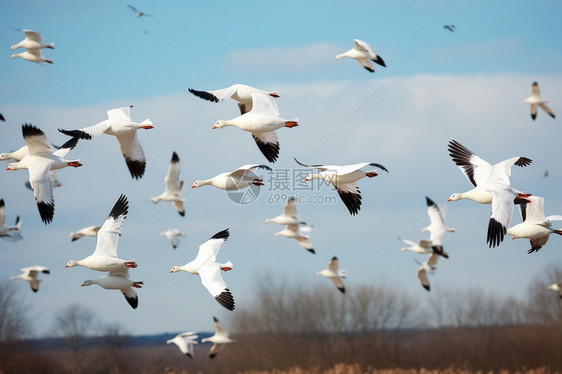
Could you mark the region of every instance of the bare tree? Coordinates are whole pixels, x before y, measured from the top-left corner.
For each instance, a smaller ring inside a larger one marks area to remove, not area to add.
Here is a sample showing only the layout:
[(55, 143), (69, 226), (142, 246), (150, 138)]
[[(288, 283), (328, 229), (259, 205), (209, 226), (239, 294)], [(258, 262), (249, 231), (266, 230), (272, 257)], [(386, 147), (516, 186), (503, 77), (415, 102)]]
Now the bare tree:
[(16, 352), (20, 351), (20, 342), (24, 339), (30, 337), (31, 326), (27, 308), (22, 304), (21, 299), (17, 297), (11, 283), (4, 281), (0, 283), (0, 372), (9, 372), (10, 362)]
[(110, 373), (115, 374), (121, 374), (124, 370), (124, 366), (121, 357), (122, 350), (131, 337), (124, 335), (121, 326), (117, 323), (108, 323), (101, 326), (102, 337), (108, 349), (111, 361), (111, 368)]

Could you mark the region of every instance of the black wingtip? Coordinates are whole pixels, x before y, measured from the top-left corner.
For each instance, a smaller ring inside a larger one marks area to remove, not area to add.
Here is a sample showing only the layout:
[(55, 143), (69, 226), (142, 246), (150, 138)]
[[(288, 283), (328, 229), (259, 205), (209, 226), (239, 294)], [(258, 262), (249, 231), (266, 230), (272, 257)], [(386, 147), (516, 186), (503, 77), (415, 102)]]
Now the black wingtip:
[(532, 162), (532, 160), (528, 158), (524, 157), (521, 157), (514, 163), (516, 166), (523, 167), (530, 165)]
[(172, 163), (176, 163), (180, 161), (179, 158), (179, 157), (175, 151), (174, 151), (172, 155), (171, 162)]
[(210, 359), (211, 359), (215, 358), (217, 354), (215, 353), (209, 355)]
[(204, 91), (200, 91), (189, 88), (188, 91), (197, 96), (203, 99), (213, 102), (219, 102), (219, 99), (214, 95), (208, 92)]
[(234, 311), (235, 307), (234, 299), (229, 289), (227, 287), (222, 293), (215, 297), (215, 300), (221, 305), (228, 310), (233, 311)]
[(333, 255), (332, 260), (338, 260), (338, 259), (335, 255), (334, 257)]
[(316, 253), (314, 249), (307, 249), (310, 253), (315, 254)]
[(340, 288), (338, 286), (338, 289), (340, 292), (345, 294), (345, 288), (344, 287)]
[(146, 161), (144, 160), (134, 160), (130, 159), (125, 156), (124, 156), (128, 168), (130, 172), (132, 177), (135, 179), (141, 179), (144, 174), (146, 166)]
[(73, 137), (73, 138), (76, 137), (80, 139), (91, 140), (92, 138), (93, 137), (89, 134), (81, 130), (68, 130), (60, 129), (59, 127), (58, 131), (66, 135)]
[(47, 270), (42, 270), (42, 273), (46, 274), (50, 274), (50, 270), (46, 269)]
[(0, 115), (0, 120), (4, 122), (5, 122), (5, 118), (1, 113)]
[(375, 71), (373, 68), (368, 67), (364, 66), (365, 69), (372, 73)]
[(39, 136), (44, 135), (44, 132), (31, 124), (22, 124), (22, 133), (24, 138), (25, 138), (29, 136)]
[(178, 212), (180, 216), (185, 217), (185, 211), (181, 211), (183, 212)]
[(128, 213), (128, 202), (127, 197), (123, 194), (121, 194), (109, 214), (109, 217), (113, 217), (115, 219), (120, 216), (122, 215), (126, 216)]
[(428, 207), (436, 205), (430, 198), (426, 196), (426, 203)]
[(341, 199), (344, 203), (348, 209), (350, 214), (352, 215), (356, 215), (359, 211), (361, 206), (361, 196), (360, 192), (356, 193), (347, 192), (339, 191), (338, 189), (338, 193)]
[(219, 321), (214, 315), (213, 318), (214, 322), (219, 322)]
[(535, 120), (537, 115), (535, 114), (531, 114), (532, 121), (533, 120)]
[(38, 208), (42, 221), (46, 224), (52, 222), (54, 214), (54, 204), (50, 204), (43, 202), (38, 202), (37, 204)]
[(507, 228), (497, 221), (495, 219), (491, 218), (489, 222), (488, 230), (487, 235), (487, 242), (490, 248), (496, 247), (502, 242), (507, 231)]
[(444, 253), (443, 246), (441, 245), (437, 245), (435, 246), (431, 246), (432, 251), (437, 254), (443, 257), (448, 259), (449, 257), (449, 256), (445, 251)]
[(3, 199), (0, 199), (0, 208), (4, 207), (5, 205), (5, 203)]
[(133, 309), (137, 309), (138, 305), (138, 297), (129, 297), (125, 296), (125, 298), (129, 304)]
[(265, 143), (253, 135), (252, 136), (258, 147), (267, 160), (272, 163), (276, 162), (276, 161), (278, 157), (280, 148), (278, 143)]
[(427, 289), (425, 290), (430, 291), (430, 285), (422, 285), (424, 289)]
[(533, 247), (526, 252), (529, 254), (531, 254), (539, 251), (542, 247), (543, 246), (539, 246), (537, 247)]
[(69, 149), (71, 150), (75, 148), (80, 138), (78, 137), (72, 137), (72, 138), (59, 147), (59, 149)]
[(226, 229), (221, 231), (212, 236), (210, 239), (223, 239), (225, 240), (229, 238), (229, 228)]

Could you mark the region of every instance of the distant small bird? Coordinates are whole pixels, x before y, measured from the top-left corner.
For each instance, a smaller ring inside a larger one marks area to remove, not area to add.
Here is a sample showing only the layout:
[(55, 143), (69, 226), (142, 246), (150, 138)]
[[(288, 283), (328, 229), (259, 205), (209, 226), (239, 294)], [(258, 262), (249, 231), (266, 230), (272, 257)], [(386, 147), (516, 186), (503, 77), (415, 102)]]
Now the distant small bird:
[(288, 119), (281, 118), (274, 98), (267, 94), (256, 92), (251, 92), (252, 102), (252, 109), (244, 114), (229, 120), (217, 120), (213, 129), (220, 128), (227, 126), (233, 126), (245, 131), (250, 132), (259, 149), (269, 162), (276, 162), (279, 154), (279, 142), (275, 130), (285, 127), (290, 128), (298, 126), (298, 118)]
[(195, 357), (194, 356), (194, 345), (199, 343), (195, 340), (199, 337), (193, 332), (185, 332), (177, 335), (172, 339), (167, 340), (166, 344), (175, 344), (180, 350), (184, 354), (191, 358)]
[(243, 84), (235, 84), (227, 88), (210, 91), (200, 91), (189, 88), (189, 92), (203, 99), (213, 102), (221, 102), (229, 98), (231, 98), (237, 102), (241, 115), (251, 111), (253, 107), (251, 93), (259, 93), (268, 95), (277, 99), (279, 96), (276, 92), (266, 91)]
[(7, 238), (11, 236), (13, 231), (17, 231), (16, 232), (21, 230), (21, 221), (19, 220), (19, 216), (17, 217), (15, 226), (6, 226), (5, 223), (5, 203), (4, 199), (0, 199), (0, 237), (3, 238)]
[(108, 119), (101, 122), (95, 125), (75, 130), (67, 130), (59, 129), (60, 132), (70, 136), (89, 140), (94, 138), (103, 133), (115, 136), (120, 144), (120, 148), (132, 177), (139, 180), (144, 174), (146, 166), (146, 160), (142, 146), (138, 138), (136, 133), (138, 129), (153, 129), (152, 123), (148, 118), (140, 123), (132, 122), (130, 114), (132, 106), (126, 107), (117, 108), (107, 111)]
[(186, 237), (177, 229), (171, 229), (160, 233), (161, 236), (166, 236), (170, 241), (173, 248), (174, 249), (176, 249), (179, 244), (180, 240), (180, 237)]
[(384, 60), (375, 52), (369, 44), (365, 42), (358, 39), (354, 39), (355, 44), (353, 48), (346, 52), (341, 54), (336, 55), (336, 59), (338, 60), (345, 57), (351, 58), (356, 60), (366, 69), (371, 72), (375, 71), (370, 61), (372, 61), (384, 67), (386, 67)]
[(148, 14), (139, 10), (133, 6), (131, 5), (127, 5), (127, 7), (128, 7), (132, 10), (137, 14), (137, 17), (145, 16), (154, 17), (154, 15), (150, 14)]
[(233, 343), (237, 341), (230, 339), (228, 332), (215, 316), (213, 317), (215, 324), (215, 334), (209, 338), (205, 338), (201, 339), (201, 343), (212, 342), (213, 344), (209, 352), (209, 356), (211, 359), (217, 356), (218, 352), (222, 350), (226, 344)]
[(180, 159), (176, 152), (173, 152), (170, 164), (168, 168), (168, 171), (164, 180), (165, 184), (165, 191), (161, 195), (151, 198), (152, 203), (158, 203), (159, 200), (172, 202), (176, 210), (182, 217), (185, 216), (185, 209), (183, 203), (187, 200), (180, 197), (184, 184), (184, 180), (179, 180), (180, 168)]
[(93, 237), (97, 237), (98, 232), (101, 228), (101, 226), (97, 226), (93, 225), (95, 226), (89, 226), (81, 229), (75, 232), (71, 232), (70, 234), (71, 238), (71, 241), (75, 241), (85, 236)]
[(200, 275), (201, 282), (217, 302), (227, 309), (231, 311), (235, 309), (234, 299), (230, 290), (220, 275), (220, 270), (227, 271), (232, 269), (233, 265), (229, 260), (224, 264), (216, 262), (216, 257), (221, 247), (229, 236), (229, 230), (226, 229), (217, 233), (199, 247), (198, 253), (195, 259), (182, 266), (173, 266), (169, 273), (175, 273), (179, 271), (184, 271), (191, 274)]
[(286, 204), (285, 203), (283, 214), (270, 219), (266, 219), (266, 224), (271, 222), (276, 223), (281, 225), (298, 224), (306, 224), (306, 222), (299, 221), (297, 214), (296, 201), (295, 197), (289, 197)]
[(430, 284), (427, 276), (428, 272), (436, 270), (436, 265), (438, 261), (440, 256), (436, 253), (431, 253), (425, 262), (424, 261), (418, 269), (417, 274), (419, 280), (422, 286), (428, 291), (430, 291)]
[(135, 310), (138, 306), (138, 296), (133, 288), (142, 288), (143, 282), (141, 281), (133, 281), (129, 279), (128, 269), (123, 272), (110, 272), (106, 275), (94, 280), (87, 280), (83, 282), (81, 286), (89, 286), (95, 283), (105, 289), (116, 290), (120, 290), (131, 307)]
[(445, 227), (442, 214), (439, 208), (430, 198), (426, 196), (426, 202), (427, 206), (428, 214), (430, 218), (430, 225), (422, 229), (422, 232), (430, 232), (431, 247), (434, 252), (448, 259), (448, 254), (443, 250), (443, 246), (442, 239), (445, 232), (455, 232), (455, 229), (451, 228)]
[(549, 172), (550, 171), (546, 170), (543, 175), (543, 178), (545, 178), (549, 176)]
[(431, 240), (419, 240), (418, 244), (413, 241), (405, 239), (398, 237), (399, 240), (408, 245), (410, 246), (408, 247), (403, 247), (400, 249), (402, 252), (407, 251), (411, 251), (415, 253), (422, 254), (432, 253), (433, 251), (431, 248), (432, 243)]
[(522, 99), (522, 103), (526, 103), (530, 104), (530, 110), (531, 118), (535, 121), (537, 114), (537, 105), (540, 107), (553, 118), (555, 118), (554, 114), (549, 107), (546, 106), (547, 100), (542, 100), (540, 96), (540, 91), (539, 86), (537, 82), (533, 82), (531, 89), (531, 96), (523, 100)]
[(212, 178), (203, 180), (197, 180), (193, 183), (192, 188), (198, 188), (207, 185), (211, 185), (220, 189), (227, 190), (238, 190), (254, 185), (259, 186), (263, 186), (263, 180), (254, 173), (256, 170), (261, 169), (272, 170), (269, 166), (258, 164), (247, 164), (249, 165), (244, 165), (233, 171), (222, 173)]
[(46, 59), (42, 54), (41, 50), (39, 49), (28, 49), (24, 52), (13, 54), (12, 54), (11, 58), (21, 58), (31, 62), (40, 63), (45, 62), (51, 64), (54, 62), (50, 59)]
[(12, 276), (10, 280), (20, 279), (29, 282), (31, 288), (33, 292), (37, 292), (39, 288), (39, 284), (42, 280), (38, 278), (39, 273), (50, 274), (49, 270), (46, 266), (39, 265), (35, 266), (25, 267), (19, 270), (23, 273), (16, 276)]
[(356, 164), (343, 166), (331, 165), (307, 165), (300, 162), (295, 157), (294, 160), (301, 166), (314, 168), (320, 170), (320, 173), (306, 175), (305, 181), (309, 181), (313, 179), (322, 179), (332, 184), (336, 189), (341, 199), (348, 209), (351, 215), (356, 215), (359, 211), (361, 207), (361, 193), (357, 184), (358, 181), (365, 177), (373, 178), (378, 175), (375, 170), (367, 172), (360, 170), (364, 167), (369, 166), (377, 167), (387, 172), (389, 171), (381, 164), (364, 162)]
[(334, 284), (337, 288), (339, 290), (343, 293), (345, 293), (345, 288), (342, 281), (342, 277), (344, 280), (346, 276), (346, 270), (338, 270), (339, 264), (338, 259), (335, 255), (330, 261), (327, 269), (317, 272), (317, 275), (323, 276), (331, 279)]
[(274, 236), (282, 236), (296, 240), (300, 246), (309, 251), (310, 253), (315, 254), (315, 251), (313, 247), (312, 243), (309, 242), (310, 234), (312, 227), (308, 226), (306, 227), (302, 227), (298, 224), (289, 224), (282, 230), (274, 234)]
[(26, 34), (26, 38), (20, 42), (14, 45), (12, 45), (10, 49), (13, 51), (19, 48), (24, 48), (29, 50), (31, 49), (38, 50), (44, 48), (54, 49), (54, 43), (47, 44), (43, 43), (43, 39), (41, 33), (37, 31), (29, 30), (21, 30)]
[(552, 225), (551, 221), (562, 221), (562, 215), (553, 215), (546, 217), (544, 213), (544, 198), (537, 196), (528, 196), (529, 203), (523, 203), (519, 205), (521, 215), (523, 222), (512, 227), (507, 230), (507, 234), (513, 236), (513, 239), (528, 238), (532, 247), (527, 253), (538, 252), (547, 242), (551, 233), (562, 235), (562, 230), (555, 229), (551, 227)]
[(547, 290), (548, 289), (558, 292), (560, 300), (561, 298), (562, 300), (562, 282), (557, 282), (559, 283), (550, 284), (552, 285), (547, 286)]
[(444, 25), (443, 28), (449, 30), (450, 32), (454, 32), (455, 31), (455, 27), (457, 27), (453, 24), (446, 24), (448, 25)]
[(482, 204), (492, 204), (492, 210), (488, 226), (487, 242), (491, 248), (500, 244), (503, 240), (512, 216), (514, 203), (522, 203), (531, 194), (525, 194), (510, 187), (511, 166), (515, 165), (522, 167), (530, 165), (532, 161), (525, 157), (513, 157), (498, 163), (493, 166), (456, 141), (451, 139), (448, 146), (449, 154), (454, 162), (473, 185), (473, 189), (463, 193), (453, 193), (447, 201), (456, 201), (467, 198)]

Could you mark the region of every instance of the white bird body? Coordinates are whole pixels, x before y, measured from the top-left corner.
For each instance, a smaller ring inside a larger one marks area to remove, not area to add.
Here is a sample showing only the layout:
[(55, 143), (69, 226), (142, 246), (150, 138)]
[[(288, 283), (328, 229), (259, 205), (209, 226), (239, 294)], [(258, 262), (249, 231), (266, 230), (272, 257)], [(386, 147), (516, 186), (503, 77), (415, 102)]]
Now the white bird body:
[(27, 267), (20, 269), (21, 274), (11, 277), (11, 280), (20, 279), (29, 282), (31, 288), (33, 292), (38, 292), (39, 284), (42, 280), (38, 278), (39, 273), (50, 274), (49, 270), (46, 266), (39, 265)]
[(283, 214), (270, 219), (266, 219), (266, 224), (271, 222), (282, 225), (292, 225), (305, 224), (305, 222), (299, 221), (297, 214), (296, 203), (296, 199), (293, 197), (289, 197), (287, 203), (285, 204)]
[(310, 233), (313, 228), (309, 226), (305, 227), (300, 227), (299, 223), (294, 224), (289, 224), (282, 230), (274, 234), (274, 236), (283, 236), (289, 238), (294, 239), (305, 249), (314, 254), (316, 254), (312, 244), (309, 241)]
[(181, 194), (184, 185), (184, 181), (179, 181), (180, 165), (179, 157), (176, 152), (173, 152), (172, 158), (166, 176), (164, 180), (165, 184), (165, 191), (161, 195), (151, 198), (152, 203), (157, 203), (162, 200), (163, 201), (172, 202), (176, 210), (181, 216), (185, 216), (185, 209), (183, 204), (186, 200), (185, 198), (181, 198)]
[(5, 222), (5, 204), (4, 199), (0, 199), (0, 237), (4, 238), (5, 237), (12, 237), (13, 232), (19, 232), (21, 229), (22, 224), (18, 216), (16, 220), (16, 225), (14, 226), (6, 226)]
[(38, 63), (46, 62), (47, 63), (52, 64), (53, 62), (52, 60), (44, 58), (42, 54), (41, 49), (28, 49), (25, 51), (20, 53), (12, 54), (11, 58), (21, 58), (28, 61)]
[(436, 265), (439, 259), (439, 254), (435, 253), (431, 253), (428, 257), (426, 261), (424, 261), (418, 269), (417, 274), (419, 280), (422, 286), (428, 291), (430, 291), (430, 285), (429, 281), (427, 277), (428, 272), (430, 272), (436, 269)]
[(409, 246), (410, 247), (403, 247), (402, 246), (401, 251), (411, 251), (415, 253), (422, 254), (432, 253), (433, 251), (431, 248), (432, 243), (431, 240), (421, 240), (420, 239), (418, 243), (416, 243), (407, 239), (403, 239), (399, 237), (398, 239)]
[(475, 188), (464, 193), (453, 193), (447, 201), (455, 201), (466, 198), (470, 199), (483, 204), (492, 204), (492, 210), (489, 222), (487, 238), (490, 248), (500, 244), (504, 237), (512, 217), (514, 202), (522, 202), (531, 194), (524, 194), (510, 187), (511, 166), (515, 165), (522, 167), (531, 164), (532, 160), (524, 157), (513, 157), (493, 165), (482, 159), (456, 141), (452, 139), (449, 143), (449, 153), (455, 163)]
[(270, 96), (266, 94), (253, 92), (251, 93), (253, 106), (251, 110), (239, 116), (229, 120), (218, 120), (212, 129), (221, 128), (227, 126), (233, 126), (251, 133), (253, 138), (261, 151), (269, 162), (276, 162), (279, 152), (279, 142), (275, 130), (285, 127), (293, 128), (292, 127), (298, 126), (298, 118), (288, 120), (281, 118), (275, 100)]
[(249, 165), (244, 165), (233, 171), (219, 174), (213, 178), (202, 180), (197, 180), (193, 183), (192, 188), (198, 188), (207, 185), (211, 185), (220, 189), (227, 190), (239, 190), (248, 187), (253, 184), (259, 186), (263, 185), (263, 180), (253, 172), (261, 168), (268, 170), (272, 169), (266, 165), (254, 164), (247, 164)]
[(179, 244), (180, 239), (178, 238), (182, 237), (186, 237), (177, 229), (171, 229), (160, 233), (161, 236), (166, 236), (170, 241), (173, 248), (174, 249), (176, 249)]
[(553, 229), (551, 221), (558, 220), (556, 221), (562, 220), (562, 215), (553, 215), (546, 217), (544, 213), (544, 198), (537, 196), (529, 196), (530, 203), (525, 204), (521, 204), (520, 208), (523, 221), (522, 223), (515, 225), (507, 230), (507, 234), (514, 237), (511, 239), (529, 238), (532, 247), (527, 253), (531, 253), (535, 252), (542, 248), (547, 242), (551, 233), (556, 233), (562, 236), (562, 230)]
[(193, 332), (185, 332), (177, 335), (173, 338), (166, 341), (167, 344), (175, 344), (180, 350), (184, 354), (192, 358), (194, 357), (194, 345), (199, 343), (195, 340), (199, 337)]
[(548, 286), (547, 285), (547, 289), (549, 289), (558, 292), (560, 298), (562, 299), (562, 282), (558, 282), (560, 283), (555, 283)]
[(81, 229), (75, 232), (71, 232), (70, 234), (72, 241), (75, 241), (85, 236), (94, 237), (96, 237), (98, 233), (101, 228), (101, 226), (92, 225)]
[(317, 272), (317, 275), (325, 277), (331, 279), (335, 286), (343, 293), (345, 293), (345, 288), (341, 279), (345, 279), (346, 275), (346, 270), (339, 270), (339, 263), (338, 259), (335, 255), (330, 261), (327, 269), (322, 270)]
[(210, 358), (214, 358), (218, 353), (219, 351), (223, 349), (225, 344), (236, 343), (236, 341), (230, 338), (228, 333), (224, 326), (220, 323), (216, 317), (213, 317), (215, 324), (215, 334), (209, 338), (205, 338), (201, 339), (201, 343), (211, 342), (213, 345), (210, 350), (209, 353)]
[(531, 89), (531, 96), (523, 100), (522, 99), (522, 103), (526, 103), (530, 104), (530, 113), (533, 120), (535, 120), (537, 115), (537, 106), (541, 107), (543, 110), (553, 118), (555, 118), (555, 116), (551, 109), (545, 104), (549, 101), (541, 99), (540, 94), (540, 90), (537, 82), (533, 82)]
[(235, 100), (238, 104), (241, 115), (251, 111), (253, 106), (251, 93), (258, 93), (270, 96), (276, 98), (280, 96), (276, 92), (266, 91), (243, 84), (235, 84), (231, 86), (223, 89), (208, 91), (198, 91), (190, 88), (189, 91), (195, 95), (203, 99), (214, 102), (221, 102), (229, 98)]
[(95, 283), (105, 289), (114, 290), (120, 290), (129, 304), (135, 310), (138, 306), (138, 296), (133, 288), (142, 288), (143, 281), (131, 281), (128, 275), (128, 269), (124, 272), (114, 273), (110, 272), (109, 274), (93, 280), (85, 280), (81, 286), (89, 286)]
[(137, 264), (133, 261), (129, 260), (122, 260), (117, 257), (117, 247), (121, 228), (128, 212), (128, 202), (125, 196), (121, 195), (115, 204), (106, 220), (98, 232), (96, 249), (93, 254), (81, 260), (70, 260), (65, 267), (83, 266), (93, 270), (104, 272), (111, 272), (111, 275), (124, 274), (128, 273), (128, 268), (136, 268)]
[(45, 48), (54, 49), (54, 43), (47, 44), (43, 43), (43, 39), (41, 33), (36, 31), (30, 30), (21, 30), (26, 34), (26, 38), (20, 42), (14, 45), (12, 45), (10, 49), (13, 51), (19, 48), (32, 49), (40, 49)]
[(117, 137), (121, 151), (124, 157), (132, 177), (138, 179), (143, 176), (146, 166), (146, 160), (142, 146), (137, 136), (137, 129), (153, 129), (152, 123), (148, 118), (140, 123), (135, 122), (131, 120), (130, 113), (131, 106), (118, 108), (107, 111), (108, 119), (100, 122), (98, 124), (76, 130), (58, 130), (64, 134), (82, 139), (93, 139), (103, 133)]
[(173, 266), (169, 273), (174, 273), (180, 271), (184, 271), (195, 275), (199, 275), (202, 283), (216, 301), (228, 310), (233, 311), (235, 307), (234, 299), (229, 289), (220, 274), (220, 270), (226, 271), (231, 270), (233, 266), (231, 262), (221, 263), (216, 262), (216, 257), (221, 247), (229, 236), (229, 230), (225, 229), (212, 237), (200, 246), (198, 253), (195, 259), (182, 266)]
[(315, 179), (322, 179), (332, 184), (336, 189), (340, 197), (348, 209), (351, 215), (355, 215), (359, 212), (361, 205), (361, 194), (357, 182), (365, 177), (371, 178), (378, 175), (375, 170), (367, 172), (360, 170), (367, 166), (375, 166), (387, 172), (389, 171), (383, 165), (376, 163), (363, 162), (351, 165), (340, 166), (336, 165), (307, 165), (300, 162), (294, 158), (299, 165), (306, 167), (311, 167), (320, 170), (320, 173), (311, 173), (306, 176), (305, 181), (309, 181)]
[(370, 61), (372, 61), (384, 67), (386, 67), (385, 63), (381, 57), (375, 52), (369, 44), (365, 42), (358, 39), (354, 39), (354, 48), (351, 49), (341, 54), (336, 55), (336, 60), (346, 57), (357, 60), (364, 68), (371, 72), (374, 72), (374, 68)]

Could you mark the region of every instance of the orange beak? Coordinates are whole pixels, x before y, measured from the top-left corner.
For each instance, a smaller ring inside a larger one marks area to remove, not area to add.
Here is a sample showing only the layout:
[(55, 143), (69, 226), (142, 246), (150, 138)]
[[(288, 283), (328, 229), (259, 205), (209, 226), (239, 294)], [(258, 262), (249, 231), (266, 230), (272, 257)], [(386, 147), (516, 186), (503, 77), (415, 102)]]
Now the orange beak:
[(449, 202), (453, 200), (451, 199), (446, 200)]
[(309, 179), (307, 178), (305, 178), (304, 181), (309, 181)]
[(217, 128), (216, 125), (212, 127), (212, 129), (216, 129)]
[(196, 186), (194, 185), (190, 188), (196, 188)]
[(169, 273), (173, 273), (172, 269), (171, 271), (170, 269)]
[(150, 125), (145, 125), (147, 126), (142, 126), (139, 128), (146, 129), (153, 129), (154, 127)]
[(70, 266), (66, 265), (65, 268), (68, 268)]

